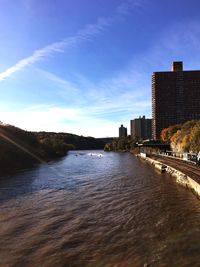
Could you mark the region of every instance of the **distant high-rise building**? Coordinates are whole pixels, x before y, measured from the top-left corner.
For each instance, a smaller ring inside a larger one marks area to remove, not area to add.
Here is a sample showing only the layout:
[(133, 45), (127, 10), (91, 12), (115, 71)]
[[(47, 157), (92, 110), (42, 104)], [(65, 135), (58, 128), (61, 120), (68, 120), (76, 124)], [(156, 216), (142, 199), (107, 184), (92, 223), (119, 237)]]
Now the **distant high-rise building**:
[(136, 137), (140, 139), (151, 139), (152, 133), (152, 120), (150, 119), (146, 119), (145, 116), (143, 116), (130, 121), (131, 136), (135, 138)]
[(200, 119), (200, 70), (183, 71), (183, 62), (173, 62), (172, 71), (160, 72), (154, 72), (152, 76), (152, 131), (153, 139), (160, 139), (160, 136), (162, 129), (176, 124), (183, 123), (190, 120), (196, 119)]
[(126, 137), (127, 135), (127, 128), (125, 128), (122, 124), (121, 127), (119, 129), (119, 137)]

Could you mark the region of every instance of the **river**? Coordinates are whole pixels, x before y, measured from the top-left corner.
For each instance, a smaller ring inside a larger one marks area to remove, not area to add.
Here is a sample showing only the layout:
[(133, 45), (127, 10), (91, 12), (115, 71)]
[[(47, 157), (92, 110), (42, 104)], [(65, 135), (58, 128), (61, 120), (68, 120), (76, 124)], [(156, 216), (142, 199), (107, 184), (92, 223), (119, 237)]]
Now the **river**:
[(146, 163), (138, 159), (129, 153), (106, 153), (102, 151), (72, 151), (64, 159), (41, 165), (29, 170), (22, 170), (12, 175), (0, 178), (0, 267), (78, 267), (127, 267), (160, 266), (190, 267), (200, 266), (199, 260), (200, 250), (200, 202), (191, 192), (176, 184), (170, 176), (158, 172)]

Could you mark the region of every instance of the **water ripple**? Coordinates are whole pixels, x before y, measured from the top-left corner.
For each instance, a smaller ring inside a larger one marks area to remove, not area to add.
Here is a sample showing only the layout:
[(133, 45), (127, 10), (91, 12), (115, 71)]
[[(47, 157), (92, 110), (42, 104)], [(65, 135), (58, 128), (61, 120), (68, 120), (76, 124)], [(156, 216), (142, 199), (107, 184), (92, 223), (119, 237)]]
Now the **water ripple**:
[[(25, 170), (11, 177), (3, 177), (0, 182), (0, 206), (1, 210), (0, 223), (0, 266), (21, 266), (32, 267), (36, 266), (49, 267), (53, 266), (74, 267), (78, 266), (85, 267), (99, 267), (104, 266), (108, 267), (175, 266), (199, 266), (200, 242), (200, 202), (188, 191), (174, 183), (172, 178), (164, 174), (157, 173), (148, 165), (127, 153), (108, 153), (88, 151), (84, 152), (71, 152), (65, 159), (41, 166), (31, 170)], [(97, 156), (102, 153), (102, 157)]]

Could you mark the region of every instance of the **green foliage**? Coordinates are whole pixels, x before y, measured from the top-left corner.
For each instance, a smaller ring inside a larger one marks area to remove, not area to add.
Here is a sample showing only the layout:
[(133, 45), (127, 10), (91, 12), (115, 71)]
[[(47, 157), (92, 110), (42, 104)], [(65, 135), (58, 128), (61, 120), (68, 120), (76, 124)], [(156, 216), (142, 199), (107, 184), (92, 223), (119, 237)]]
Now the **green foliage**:
[(63, 140), (54, 138), (45, 138), (42, 140), (40, 140), (44, 153), (45, 156), (47, 157), (51, 157), (62, 156), (66, 155), (66, 154), (69, 149), (68, 150), (68, 145), (63, 142)]
[(34, 134), (36, 135), (38, 139), (42, 141), (43, 140), (47, 138), (53, 139), (60, 140), (64, 143), (70, 147), (70, 151), (72, 149), (80, 150), (95, 149), (103, 149), (105, 144), (106, 143), (102, 140), (104, 139), (98, 139), (91, 137), (87, 137), (75, 135), (74, 134), (64, 133), (45, 132), (35, 132)]
[(3, 173), (3, 171), (10, 170), (27, 167), (31, 166), (40, 162), (47, 161), (54, 158), (66, 155), (67, 151), (74, 146), (65, 144), (63, 140), (61, 139), (49, 137), (50, 138), (44, 138), (43, 140), (39, 139), (37, 135), (31, 132), (25, 131), (19, 128), (10, 125), (6, 125), (1, 123), (0, 126), (0, 169)]
[(16, 169), (20, 167), (24, 167), (32, 165), (37, 162), (39, 162), (37, 158), (41, 156), (41, 148), (40, 144), (35, 135), (29, 132), (25, 131), (13, 126), (1, 124), (0, 127), (0, 167), (1, 171), (8, 169)]
[(128, 151), (133, 150), (136, 146), (136, 141), (138, 141), (130, 136), (126, 136), (128, 137), (115, 138), (111, 143), (107, 143), (104, 148), (105, 151)]
[(0, 171), (9, 170), (27, 167), (31, 166), (37, 163), (47, 161), (59, 157), (64, 156), (69, 150), (78, 149), (96, 149), (103, 148), (105, 144), (103, 140), (90, 137), (86, 137), (65, 133), (43, 132), (38, 133), (25, 131), (21, 129), (11, 125), (6, 125), (0, 122)]

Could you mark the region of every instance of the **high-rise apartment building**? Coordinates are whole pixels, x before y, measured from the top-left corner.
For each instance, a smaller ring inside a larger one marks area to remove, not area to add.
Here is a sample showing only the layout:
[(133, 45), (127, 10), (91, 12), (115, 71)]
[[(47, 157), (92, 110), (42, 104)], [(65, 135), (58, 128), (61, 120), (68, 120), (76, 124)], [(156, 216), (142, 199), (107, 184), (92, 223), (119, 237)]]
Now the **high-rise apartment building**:
[(130, 121), (131, 136), (134, 138), (144, 139), (151, 139), (152, 135), (152, 120), (150, 119), (146, 119), (145, 116), (143, 116)]
[(190, 120), (196, 119), (200, 119), (200, 70), (183, 71), (183, 62), (173, 62), (172, 71), (160, 72), (154, 72), (152, 76), (152, 133), (153, 139), (160, 139), (160, 136), (162, 129), (176, 124), (183, 123)]
[(119, 129), (119, 137), (126, 137), (127, 135), (127, 128), (122, 125), (121, 126)]

